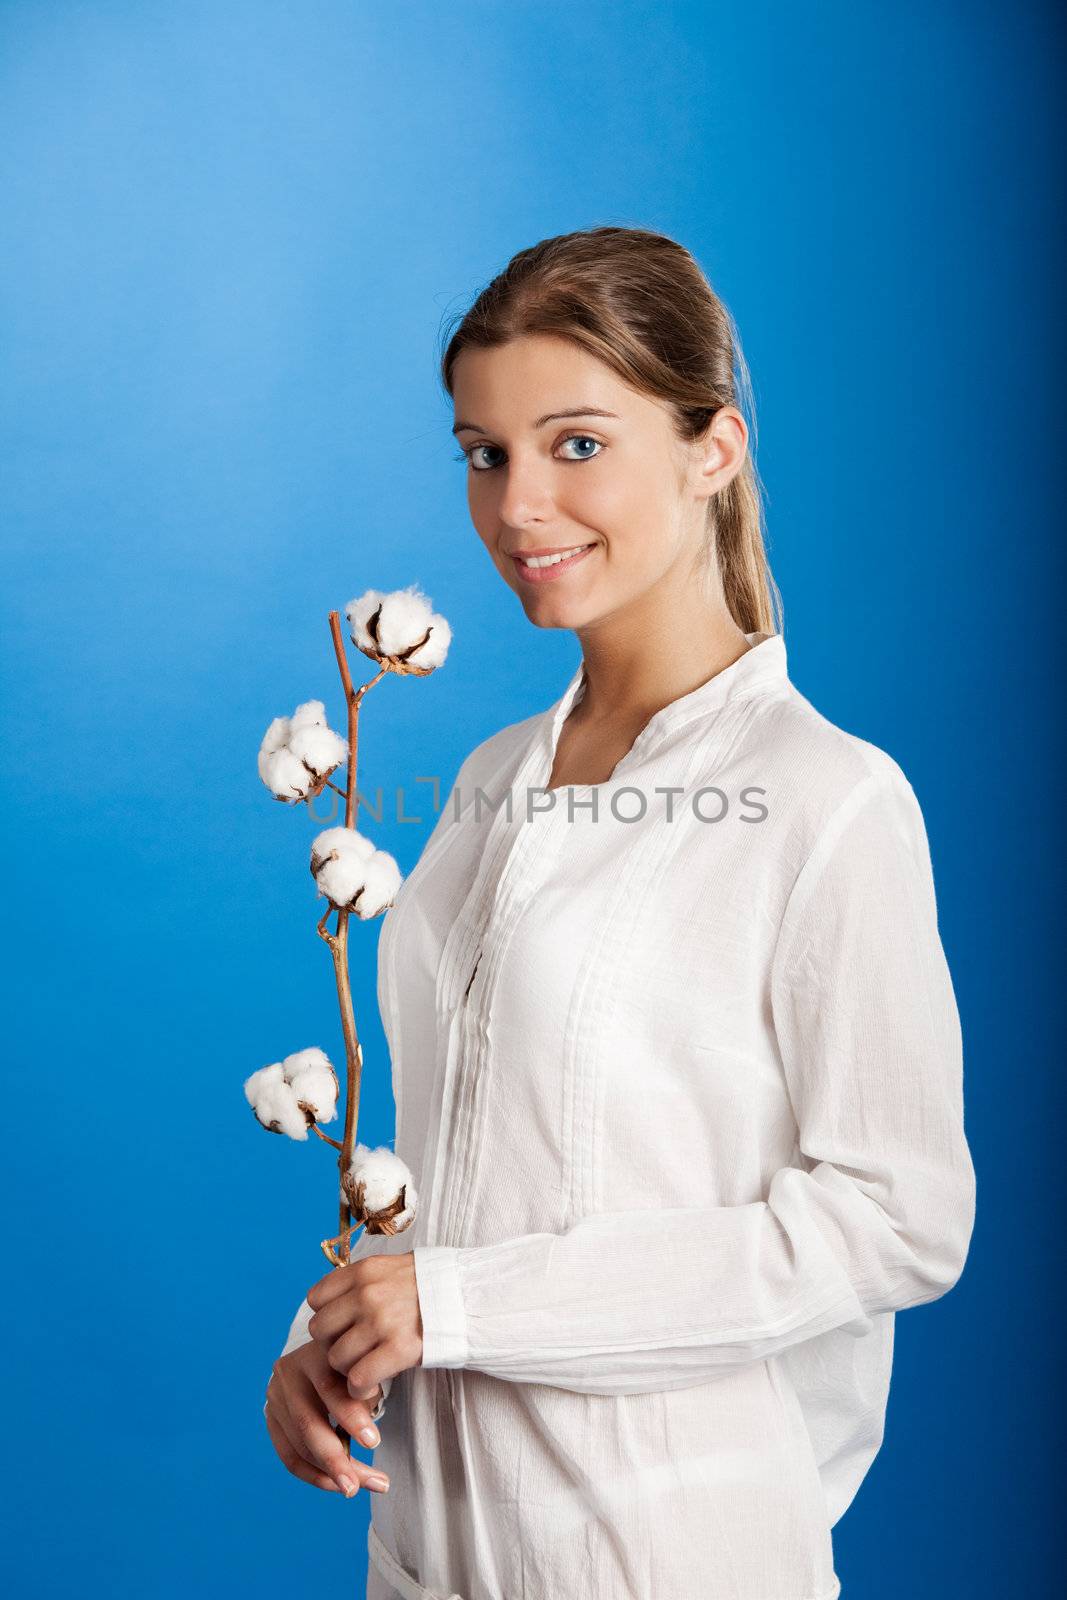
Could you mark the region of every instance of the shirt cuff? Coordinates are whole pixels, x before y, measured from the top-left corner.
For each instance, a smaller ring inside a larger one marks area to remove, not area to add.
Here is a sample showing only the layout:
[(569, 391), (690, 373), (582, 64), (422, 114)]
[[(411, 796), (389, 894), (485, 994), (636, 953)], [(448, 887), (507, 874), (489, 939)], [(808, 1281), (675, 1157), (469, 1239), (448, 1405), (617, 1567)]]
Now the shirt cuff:
[(413, 1249), (413, 1254), (420, 1313), (423, 1327), (423, 1353), (420, 1365), (427, 1368), (445, 1367), (464, 1367), (469, 1357), (467, 1322), (460, 1284), (458, 1247), (420, 1246)]

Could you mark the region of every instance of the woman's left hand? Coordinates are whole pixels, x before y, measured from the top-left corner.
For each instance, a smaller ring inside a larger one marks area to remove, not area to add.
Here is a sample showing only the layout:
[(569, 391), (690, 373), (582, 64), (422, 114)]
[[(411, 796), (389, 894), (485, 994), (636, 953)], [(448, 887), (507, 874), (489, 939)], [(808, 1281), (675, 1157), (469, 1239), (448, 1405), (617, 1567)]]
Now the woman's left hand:
[(384, 1379), (420, 1364), (423, 1350), (423, 1332), (412, 1251), (401, 1254), (372, 1255), (331, 1271), (309, 1288), (306, 1298), (314, 1313), (307, 1326), (312, 1338), (328, 1347), (328, 1362), (338, 1373), (347, 1376), (349, 1393), (356, 1398)]

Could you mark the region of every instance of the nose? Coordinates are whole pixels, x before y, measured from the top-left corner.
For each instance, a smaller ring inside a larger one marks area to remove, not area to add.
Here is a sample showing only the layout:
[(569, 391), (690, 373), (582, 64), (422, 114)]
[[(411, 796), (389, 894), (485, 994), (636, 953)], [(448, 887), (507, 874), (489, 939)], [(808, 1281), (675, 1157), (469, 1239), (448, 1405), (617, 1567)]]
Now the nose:
[(518, 528), (550, 519), (555, 511), (549, 480), (551, 468), (533, 457), (523, 459), (517, 454), (501, 468), (503, 488), (498, 510), (501, 520), (511, 526)]

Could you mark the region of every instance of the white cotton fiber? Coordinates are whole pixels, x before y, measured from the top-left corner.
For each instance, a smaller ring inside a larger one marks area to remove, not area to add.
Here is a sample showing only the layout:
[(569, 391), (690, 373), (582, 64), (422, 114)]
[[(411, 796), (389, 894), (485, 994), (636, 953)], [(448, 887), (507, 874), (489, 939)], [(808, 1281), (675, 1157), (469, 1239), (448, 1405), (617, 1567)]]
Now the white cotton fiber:
[(435, 613), (431, 617), (432, 631), (428, 640), (406, 657), (409, 662), (424, 668), (436, 668), (443, 664), (452, 638), (451, 629), (444, 617)]
[(288, 748), (293, 755), (311, 769), (316, 776), (327, 775), (348, 758), (348, 742), (327, 726), (296, 726), (290, 736)]
[(325, 706), (323, 702), (318, 700), (311, 700), (298, 706), (289, 719), (292, 733), (298, 729), (314, 726), (326, 726)]
[(311, 1047), (287, 1056), (282, 1064), (285, 1076), (291, 1083), (295, 1099), (310, 1105), (318, 1123), (335, 1120), (339, 1087), (338, 1078), (328, 1058), (320, 1048)]
[(369, 859), (374, 853), (376, 848), (371, 840), (354, 828), (338, 826), (323, 830), (314, 840), (312, 846), (312, 871), (316, 872), (319, 864), (334, 853), (348, 853), (362, 860)]
[[(351, 625), (353, 641), (362, 649), (383, 658), (399, 658), (428, 669), (442, 665), (451, 640), (451, 631), (445, 618), (432, 610), (432, 603), (414, 584), (406, 589), (384, 593), (372, 589), (347, 604), (346, 615)], [(380, 612), (372, 635), (368, 623), (380, 606)], [(413, 649), (429, 631), (431, 636), (417, 649)]]
[(326, 779), (348, 756), (348, 741), (327, 727), (324, 702), (314, 700), (302, 703), (290, 717), (275, 717), (269, 725), (261, 743), (258, 759), (258, 771), (263, 782), (277, 798), (292, 803), (306, 799), (312, 792), (318, 793)]
[(336, 827), (320, 833), (312, 843), (311, 870), (320, 893), (339, 909), (350, 909), (363, 919), (379, 915), (393, 899), (400, 885), (401, 876), (395, 859), (386, 852), (377, 850), (371, 841), (354, 829)]
[(307, 1118), (299, 1107), (291, 1084), (285, 1079), (282, 1063), (274, 1063), (253, 1073), (244, 1084), (245, 1094), (259, 1122), (267, 1129), (285, 1134), (294, 1139), (306, 1140), (308, 1133)]
[(362, 889), (365, 877), (365, 863), (350, 855), (342, 854), (328, 860), (316, 876), (316, 882), (321, 895), (328, 899), (332, 905), (338, 908), (347, 908)]
[(367, 627), (370, 618), (385, 598), (383, 593), (374, 589), (369, 589), (360, 597), (349, 602), (345, 609), (345, 614), (350, 626), (352, 640), (363, 650), (374, 651), (378, 648)]
[(258, 759), (258, 769), (262, 780), (270, 786), (267, 767), (270, 756), (287, 745), (290, 729), (290, 719), (286, 717), (276, 717), (271, 722), (262, 741)]
[(363, 1183), (363, 1201), (366, 1214), (383, 1212), (396, 1202), (403, 1186), (405, 1205), (392, 1221), (396, 1232), (401, 1232), (413, 1221), (417, 1202), (417, 1193), (410, 1170), (400, 1157), (387, 1146), (371, 1148), (358, 1143), (353, 1151), (345, 1185), (350, 1198), (355, 1199), (358, 1184)]
[(291, 718), (284, 716), (274, 717), (269, 725), (262, 742), (261, 753), (268, 753), (287, 745), (291, 728)]
[(326, 896), (334, 906), (346, 907), (363, 886), (366, 863), (373, 858), (375, 847), (371, 841), (354, 829), (335, 827), (324, 831), (313, 840), (311, 855), (311, 870), (320, 893)]
[(395, 655), (409, 648), (427, 632), (432, 616), (432, 605), (415, 587), (404, 590), (394, 591), (384, 597), (377, 629), (379, 644), (384, 654)]
[(272, 1063), (251, 1074), (244, 1084), (245, 1095), (259, 1122), (266, 1128), (299, 1140), (307, 1140), (309, 1123), (300, 1102), (309, 1105), (316, 1121), (325, 1122), (335, 1119), (339, 1086), (338, 1078), (326, 1054), (316, 1046), (288, 1055), (283, 1062)]
[(359, 918), (368, 919), (378, 916), (392, 903), (401, 884), (401, 875), (397, 861), (387, 852), (378, 850), (363, 867), (364, 879), (363, 889), (354, 908)]
[(260, 769), (264, 782), (278, 798), (296, 801), (307, 796), (314, 776), (308, 767), (286, 746), (268, 754)]
[[(423, 645), (405, 656), (405, 661), (412, 661), (416, 667), (439, 667), (448, 652), (453, 632), (443, 616), (432, 610), (428, 599), (421, 603), (427, 611), (420, 619), (417, 626), (411, 613), (411, 628), (408, 634), (412, 643), (426, 633), (429, 626), (430, 636)], [(402, 629), (390, 611), (389, 616), (382, 610), (382, 621), (387, 622), (390, 632), (395, 629), (399, 635)]]

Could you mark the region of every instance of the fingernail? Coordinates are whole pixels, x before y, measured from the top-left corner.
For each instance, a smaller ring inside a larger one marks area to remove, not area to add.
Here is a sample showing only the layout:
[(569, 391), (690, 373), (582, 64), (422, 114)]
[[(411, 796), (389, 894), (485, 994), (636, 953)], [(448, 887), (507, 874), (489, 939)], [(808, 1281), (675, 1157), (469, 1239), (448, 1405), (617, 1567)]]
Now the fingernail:
[(366, 1481), (368, 1486), (381, 1491), (387, 1491), (389, 1487), (390, 1481), (384, 1474), (374, 1473), (367, 1476)]
[(342, 1475), (337, 1479), (346, 1497), (352, 1497), (358, 1490), (358, 1484), (348, 1477)]
[(358, 1436), (363, 1443), (368, 1446), (377, 1446), (380, 1442), (380, 1435), (377, 1429), (370, 1424), (359, 1430)]

